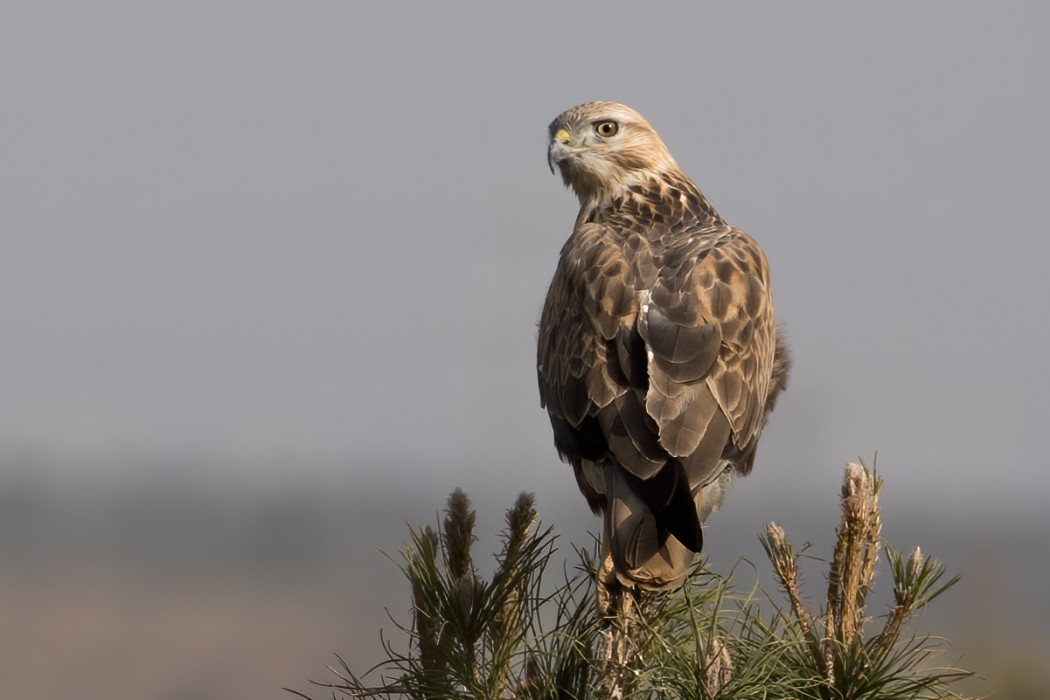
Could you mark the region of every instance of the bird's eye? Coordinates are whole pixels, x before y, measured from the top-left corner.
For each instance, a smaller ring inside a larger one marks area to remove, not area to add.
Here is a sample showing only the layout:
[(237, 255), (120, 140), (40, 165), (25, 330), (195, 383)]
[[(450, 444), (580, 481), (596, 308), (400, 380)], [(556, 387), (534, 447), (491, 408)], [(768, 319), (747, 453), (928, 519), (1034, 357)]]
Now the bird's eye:
[(595, 131), (599, 136), (607, 138), (615, 135), (619, 131), (619, 126), (615, 121), (607, 120), (595, 123), (594, 127)]

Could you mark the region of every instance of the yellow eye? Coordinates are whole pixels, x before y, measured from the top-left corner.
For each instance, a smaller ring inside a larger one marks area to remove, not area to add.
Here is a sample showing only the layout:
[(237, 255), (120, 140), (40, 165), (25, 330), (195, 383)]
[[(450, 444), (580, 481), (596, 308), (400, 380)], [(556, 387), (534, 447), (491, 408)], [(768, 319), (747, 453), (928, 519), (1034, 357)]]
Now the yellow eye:
[(619, 129), (619, 125), (615, 121), (608, 120), (595, 123), (594, 126), (595, 132), (600, 136), (606, 138), (611, 137), (617, 134)]

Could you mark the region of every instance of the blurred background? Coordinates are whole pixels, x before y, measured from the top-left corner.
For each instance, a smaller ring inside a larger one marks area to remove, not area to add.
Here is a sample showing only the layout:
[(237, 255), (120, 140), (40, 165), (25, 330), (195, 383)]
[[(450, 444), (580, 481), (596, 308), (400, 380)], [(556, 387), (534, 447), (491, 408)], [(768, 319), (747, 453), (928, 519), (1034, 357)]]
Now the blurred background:
[(400, 3), (239, 1), (159, 3), (6, 0), (0, 10), (0, 695), (6, 698), (259, 698), (321, 678), (336, 651), (362, 671), (380, 658), (379, 629), (407, 619), (408, 591), (394, 563), (408, 524), (433, 523), (448, 491), (462, 485), (477, 505), (484, 552), (518, 491), (535, 491), (541, 515), (568, 542), (586, 543), (598, 526), (554, 452), (534, 380), (534, 324), (577, 204), (545, 166), (546, 125), (565, 108), (594, 98), (627, 102), (647, 116), (723, 217), (759, 238), (772, 264), (777, 308), (796, 357), (791, 383), (766, 431), (755, 470), (709, 523), (707, 551), (712, 569), (726, 571), (742, 556), (761, 559), (756, 534), (772, 519), (815, 556), (829, 555), (843, 464), (879, 455), (886, 537), (900, 549), (919, 544), (965, 578), (928, 613), (923, 626), (956, 642), (941, 662), (973, 667), (1001, 697), (1047, 697), (1050, 608), (1045, 599), (1048, 473), (1041, 459), (1047, 415), (1047, 194), (1050, 178), (1049, 6), (1036, 4), (634, 3)]

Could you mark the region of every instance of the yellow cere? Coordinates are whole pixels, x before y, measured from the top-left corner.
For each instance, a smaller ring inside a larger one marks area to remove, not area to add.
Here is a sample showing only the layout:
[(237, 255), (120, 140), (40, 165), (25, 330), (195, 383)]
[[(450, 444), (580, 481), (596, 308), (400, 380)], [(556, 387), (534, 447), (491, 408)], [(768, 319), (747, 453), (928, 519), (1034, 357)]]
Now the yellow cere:
[(565, 145), (570, 139), (570, 134), (565, 128), (561, 128), (555, 133), (554, 140), (559, 143)]

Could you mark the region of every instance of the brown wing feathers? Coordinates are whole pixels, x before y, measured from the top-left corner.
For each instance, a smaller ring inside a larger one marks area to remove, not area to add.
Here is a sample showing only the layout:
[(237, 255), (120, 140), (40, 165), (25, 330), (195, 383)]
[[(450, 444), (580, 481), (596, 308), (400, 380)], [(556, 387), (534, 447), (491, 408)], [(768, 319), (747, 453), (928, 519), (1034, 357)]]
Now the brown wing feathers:
[[(692, 489), (718, 476), (724, 453), (736, 443), (749, 443), (754, 436), (756, 408), (764, 408), (764, 382), (755, 382), (756, 358), (732, 347), (755, 337), (754, 320), (741, 318), (749, 310), (766, 306), (750, 298), (756, 293), (766, 293), (764, 286), (724, 265), (702, 233), (680, 235), (693, 238), (708, 255), (697, 259), (698, 268), (660, 268), (651, 293), (640, 287), (646, 282), (630, 259), (631, 252), (643, 247), (636, 243), (619, 249), (609, 242), (620, 238), (589, 223), (565, 250), (544, 316), (544, 325), (558, 323), (564, 344), (550, 346), (551, 352), (541, 354), (541, 387), (560, 438), (559, 447), (568, 459), (600, 460), (604, 453), (629, 474), (628, 483), (652, 509), (657, 522), (691, 548), (699, 549), (700, 535)], [(723, 247), (751, 243), (721, 231)], [(598, 436), (593, 422), (583, 426), (585, 417), (597, 418)]]

